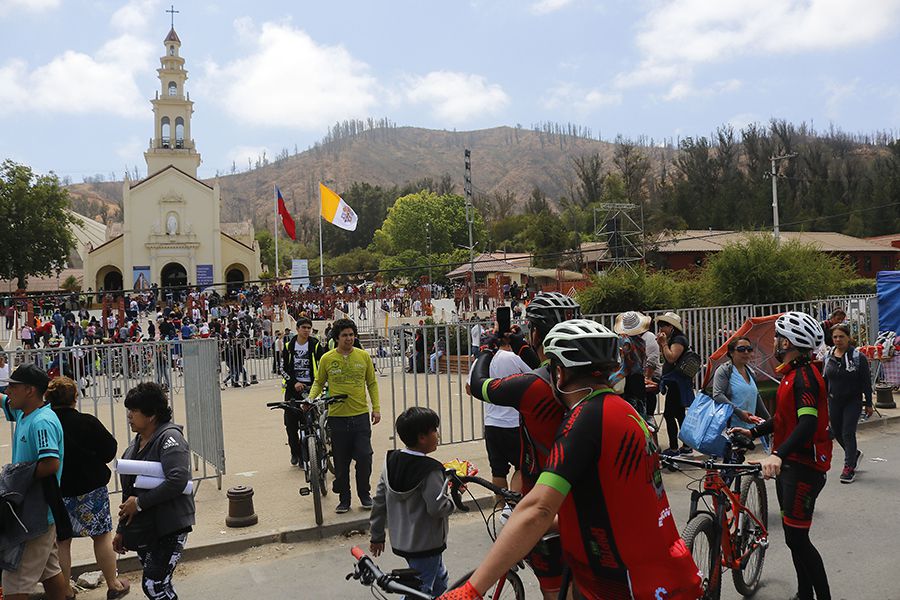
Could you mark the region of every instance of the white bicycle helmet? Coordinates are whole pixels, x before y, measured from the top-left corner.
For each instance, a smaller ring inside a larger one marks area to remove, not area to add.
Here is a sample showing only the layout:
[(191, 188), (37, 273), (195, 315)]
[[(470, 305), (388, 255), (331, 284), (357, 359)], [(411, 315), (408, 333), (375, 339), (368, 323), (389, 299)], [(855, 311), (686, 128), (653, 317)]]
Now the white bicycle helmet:
[(558, 292), (543, 292), (536, 295), (526, 308), (525, 313), (525, 318), (533, 327), (537, 327), (540, 332), (546, 334), (554, 325), (567, 320), (581, 318), (580, 306), (573, 298)]
[(816, 348), (824, 342), (824, 333), (820, 324), (811, 316), (805, 313), (793, 311), (782, 314), (776, 321), (775, 326), (776, 334), (787, 339), (795, 347), (799, 349), (811, 350)]
[(543, 348), (546, 355), (559, 361), (563, 367), (567, 368), (594, 365), (606, 365), (611, 366), (619, 364), (619, 336), (604, 326), (592, 320), (575, 319), (562, 322), (554, 326), (546, 336)]

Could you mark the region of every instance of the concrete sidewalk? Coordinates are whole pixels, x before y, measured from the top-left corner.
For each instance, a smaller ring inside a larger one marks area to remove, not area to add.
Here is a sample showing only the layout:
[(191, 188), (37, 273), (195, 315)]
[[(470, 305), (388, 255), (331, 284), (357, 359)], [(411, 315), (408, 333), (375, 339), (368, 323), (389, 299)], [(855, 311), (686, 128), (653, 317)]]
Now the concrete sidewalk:
[[(228, 389), (222, 392), (227, 474), (223, 478), (222, 490), (217, 490), (215, 480), (202, 481), (196, 496), (197, 523), (189, 539), (184, 560), (192, 560), (239, 552), (255, 546), (272, 543), (295, 543), (339, 535), (367, 528), (368, 512), (361, 509), (355, 496), (351, 512), (341, 515), (333, 513), (337, 500), (331, 492), (323, 500), (325, 523), (321, 528), (315, 525), (312, 497), (300, 497), (298, 490), (305, 482), (303, 471), (290, 465), (281, 411), (268, 410), (264, 403), (278, 400), (281, 395), (280, 385), (272, 381), (242, 389)], [(393, 448), (393, 415), (390, 400), (390, 377), (379, 377), (383, 421), (373, 428), (374, 459), (372, 478), (373, 490), (381, 471), (386, 451)], [(225, 520), (228, 510), (227, 489), (239, 485), (251, 486), (254, 490), (254, 506), (260, 522), (256, 525), (237, 529), (225, 527)], [(470, 460), (479, 468), (481, 476), (490, 476), (483, 440), (440, 446), (434, 456), (443, 462), (455, 458)], [(77, 540), (72, 545), (75, 573), (96, 570), (90, 542)], [(875, 415), (868, 421), (860, 424), (861, 428), (875, 427), (900, 417), (900, 409), (880, 409), (881, 416)], [(140, 568), (135, 555), (131, 553), (120, 561), (120, 570), (124, 572)], [(110, 498), (114, 516), (120, 496), (114, 495)], [(660, 442), (667, 439), (664, 431), (659, 431)]]

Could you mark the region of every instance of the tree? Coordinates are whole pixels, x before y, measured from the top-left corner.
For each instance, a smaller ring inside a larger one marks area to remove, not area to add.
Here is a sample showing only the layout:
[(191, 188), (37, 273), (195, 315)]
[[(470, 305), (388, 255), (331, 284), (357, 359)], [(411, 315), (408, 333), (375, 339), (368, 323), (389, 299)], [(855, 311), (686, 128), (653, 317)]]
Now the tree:
[[(431, 238), (431, 252), (437, 254), (446, 253), (461, 245), (468, 245), (468, 225), (466, 219), (465, 199), (455, 195), (438, 195), (428, 190), (400, 197), (390, 209), (382, 226), (375, 234), (375, 248), (387, 256), (395, 255), (405, 250), (413, 250), (425, 254), (425, 223), (430, 224)], [(484, 240), (484, 224), (480, 214), (475, 210), (473, 228), (474, 240)]]
[(0, 239), (5, 240), (6, 252), (4, 260), (0, 262), (0, 277), (7, 279), (17, 278), (20, 289), (26, 289), (28, 276), (46, 276), (63, 269), (76, 242), (70, 226), (81, 222), (66, 210), (69, 206), (68, 194), (54, 174), (38, 176), (29, 167), (5, 160), (0, 168)]
[(70, 292), (77, 292), (81, 290), (81, 284), (78, 280), (74, 275), (69, 275), (61, 284), (61, 289)]
[(578, 202), (579, 206), (583, 208), (600, 201), (602, 196), (605, 176), (603, 172), (603, 161), (598, 152), (590, 155), (575, 157), (573, 163), (578, 182), (572, 200)]
[(382, 224), (386, 217), (388, 209), (392, 204), (398, 194), (396, 189), (386, 189), (366, 183), (354, 182), (349, 189), (340, 194), (344, 200), (358, 215), (358, 221), (356, 230), (348, 231), (323, 223), (323, 247), (325, 252), (334, 255), (341, 254), (357, 248), (366, 248), (373, 241), (374, 233)]
[(816, 299), (840, 293), (846, 283), (853, 276), (850, 268), (838, 258), (825, 254), (812, 245), (795, 240), (777, 242), (770, 233), (751, 236), (744, 242), (726, 245), (722, 250), (709, 259), (703, 274), (715, 303), (721, 305), (744, 304), (763, 304)]

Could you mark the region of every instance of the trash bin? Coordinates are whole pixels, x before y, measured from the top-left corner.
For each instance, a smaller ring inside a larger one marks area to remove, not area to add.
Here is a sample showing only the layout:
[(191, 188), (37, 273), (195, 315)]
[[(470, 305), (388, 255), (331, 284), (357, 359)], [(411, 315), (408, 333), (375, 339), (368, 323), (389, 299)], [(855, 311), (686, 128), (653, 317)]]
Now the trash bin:
[(893, 398), (893, 387), (889, 384), (883, 383), (879, 383), (875, 385), (876, 399), (876, 408), (886, 408), (891, 409), (896, 408), (896, 404)]

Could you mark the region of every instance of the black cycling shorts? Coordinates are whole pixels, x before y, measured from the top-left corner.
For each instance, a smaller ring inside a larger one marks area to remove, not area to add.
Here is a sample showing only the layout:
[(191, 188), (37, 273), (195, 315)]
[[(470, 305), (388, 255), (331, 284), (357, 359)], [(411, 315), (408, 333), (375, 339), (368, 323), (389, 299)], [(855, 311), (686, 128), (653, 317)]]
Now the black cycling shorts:
[(826, 474), (810, 467), (791, 461), (785, 461), (782, 465), (781, 471), (776, 480), (776, 491), (784, 525), (792, 527), (808, 529), (811, 527), (816, 498), (824, 487), (826, 479)]
[(509, 428), (493, 426), (485, 426), (484, 433), (491, 473), (492, 477), (507, 477), (511, 466), (516, 470), (520, 469), (521, 451), (521, 443), (519, 427)]
[(551, 534), (543, 537), (527, 556), (525, 559), (534, 572), (539, 581), (540, 589), (544, 592), (558, 592), (562, 584), (563, 565), (561, 540), (558, 534)]

